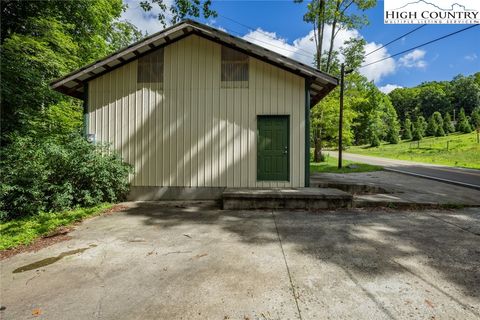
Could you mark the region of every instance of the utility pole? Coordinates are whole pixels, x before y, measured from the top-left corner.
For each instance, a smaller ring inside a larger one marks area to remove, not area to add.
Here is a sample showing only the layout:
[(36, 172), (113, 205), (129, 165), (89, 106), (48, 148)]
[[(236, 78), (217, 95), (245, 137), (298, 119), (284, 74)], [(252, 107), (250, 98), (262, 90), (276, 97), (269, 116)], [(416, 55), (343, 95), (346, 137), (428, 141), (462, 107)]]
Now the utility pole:
[(344, 96), (344, 86), (345, 66), (343, 62), (341, 65), (340, 94), (340, 103), (339, 122), (339, 126), (338, 147), (338, 168), (340, 169), (342, 168), (342, 164), (343, 134), (343, 118)]
[(339, 121), (339, 125), (338, 148), (338, 168), (341, 169), (342, 167), (342, 163), (343, 141), (343, 119), (344, 99), (344, 89), (345, 85), (344, 81), (345, 75), (352, 73), (354, 71), (353, 69), (345, 71), (345, 65), (343, 62), (341, 65), (340, 89), (340, 104)]

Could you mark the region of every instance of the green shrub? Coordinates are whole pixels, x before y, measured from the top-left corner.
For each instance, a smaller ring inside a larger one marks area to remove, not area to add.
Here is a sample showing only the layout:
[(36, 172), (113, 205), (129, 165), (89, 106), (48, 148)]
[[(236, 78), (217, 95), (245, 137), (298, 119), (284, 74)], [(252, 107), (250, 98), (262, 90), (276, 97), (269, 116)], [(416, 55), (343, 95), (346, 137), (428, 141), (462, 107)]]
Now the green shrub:
[(385, 139), (385, 140), (391, 144), (395, 144), (399, 143), (400, 140), (398, 128), (390, 126), (387, 129), (387, 133)]
[(417, 119), (413, 127), (412, 136), (412, 141), (418, 141), (422, 140), (423, 136), (423, 130), (422, 125), (423, 127), (423, 121), (422, 123), (421, 119)]
[(426, 135), (429, 136), (435, 136), (438, 128), (438, 126), (433, 116), (429, 116), (431, 117), (429, 118), (426, 130)]
[(467, 117), (463, 108), (460, 109), (458, 120), (457, 123), (457, 131), (464, 133), (468, 133), (472, 132), (472, 128)]
[(442, 117), (440, 112), (436, 111), (437, 112), (434, 112), (432, 116), (437, 126), (436, 133), (435, 131), (435, 136), (439, 137), (444, 136), (445, 136), (444, 123), (444, 121)]
[(480, 128), (480, 107), (476, 107), (472, 112), (471, 117), (472, 129), (475, 129), (473, 130)]
[(117, 202), (125, 196), (129, 189), (128, 176), (132, 171), (131, 166), (123, 162), (117, 153), (110, 151), (107, 145), (91, 145), (79, 134), (72, 134), (60, 139), (49, 138), (36, 140), (31, 137), (17, 137), (12, 139), (12, 143), (1, 150), (1, 168), (2, 180), (0, 186), (0, 219), (7, 219), (36, 214), (40, 212), (62, 211), (77, 207), (89, 207), (106, 202)]
[(372, 138), (371, 136), (370, 146), (372, 147), (376, 147), (380, 146), (381, 142), (379, 138), (376, 134), (373, 134)]
[(452, 122), (450, 114), (447, 112), (444, 118), (444, 132), (447, 134), (455, 132), (455, 128)]
[(412, 129), (411, 131), (412, 125), (411, 120), (408, 118), (406, 118), (404, 122), (404, 127), (403, 131), (402, 136), (403, 139), (408, 140), (412, 139)]

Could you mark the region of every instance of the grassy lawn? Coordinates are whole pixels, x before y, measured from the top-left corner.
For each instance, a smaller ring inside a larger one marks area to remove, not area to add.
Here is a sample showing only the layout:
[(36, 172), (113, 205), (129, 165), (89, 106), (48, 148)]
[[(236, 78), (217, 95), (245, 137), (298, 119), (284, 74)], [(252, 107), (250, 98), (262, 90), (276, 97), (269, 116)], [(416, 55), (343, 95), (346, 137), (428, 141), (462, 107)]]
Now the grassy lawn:
[[(345, 160), (342, 161), (342, 169), (338, 169), (338, 159), (332, 156), (326, 155), (326, 161), (319, 163), (310, 163), (310, 172), (313, 173), (317, 172), (318, 173), (342, 173), (365, 172), (378, 171), (383, 169), (382, 167)], [(352, 167), (347, 167), (350, 165)]]
[[(415, 161), (435, 164), (439, 164), (469, 168), (480, 169), (480, 145), (477, 141), (477, 134), (475, 132), (468, 134), (461, 134), (457, 133), (442, 137), (430, 137), (422, 139), (419, 143), (408, 141), (403, 141), (397, 145), (385, 144), (378, 147), (358, 146), (349, 148), (347, 152), (388, 158)], [(448, 143), (448, 151), (447, 148), (447, 141)]]
[(83, 208), (57, 213), (41, 213), (38, 215), (27, 217), (4, 222), (0, 222), (0, 250), (3, 250), (15, 247), (19, 245), (24, 245), (32, 243), (35, 239), (48, 234), (57, 228), (63, 226), (67, 226), (75, 222), (80, 221), (85, 218), (99, 214), (109, 209), (114, 205), (110, 204), (103, 204), (98, 206), (90, 208)]

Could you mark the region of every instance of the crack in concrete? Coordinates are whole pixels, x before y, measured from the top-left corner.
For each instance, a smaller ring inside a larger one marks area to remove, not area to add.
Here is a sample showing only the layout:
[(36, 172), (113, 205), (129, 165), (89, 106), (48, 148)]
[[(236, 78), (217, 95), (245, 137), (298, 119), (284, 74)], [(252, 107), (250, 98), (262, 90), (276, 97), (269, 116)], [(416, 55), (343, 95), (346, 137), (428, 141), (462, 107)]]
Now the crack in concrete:
[(293, 297), (295, 302), (299, 317), (300, 320), (302, 320), (301, 310), (300, 309), (297, 296), (297, 292), (296, 292), (291, 274), (286, 257), (283, 247), (282, 241), (280, 235), (278, 228), (274, 211), (271, 211), (272, 215), (275, 226), (276, 231), (279, 243), (283, 257), (287, 272), (288, 275), (291, 288)]
[(102, 318), (101, 311), (102, 313), (103, 304), (103, 300), (104, 300), (107, 293), (107, 291), (105, 287), (105, 281), (104, 279), (97, 270), (99, 270), (101, 266), (103, 266), (104, 263), (106, 259), (108, 253), (106, 249), (104, 247), (103, 251), (102, 258), (99, 265), (99, 268), (95, 268), (94, 274), (100, 281), (103, 293), (99, 299), (98, 300), (95, 313), (94, 314), (96, 319), (98, 319)]

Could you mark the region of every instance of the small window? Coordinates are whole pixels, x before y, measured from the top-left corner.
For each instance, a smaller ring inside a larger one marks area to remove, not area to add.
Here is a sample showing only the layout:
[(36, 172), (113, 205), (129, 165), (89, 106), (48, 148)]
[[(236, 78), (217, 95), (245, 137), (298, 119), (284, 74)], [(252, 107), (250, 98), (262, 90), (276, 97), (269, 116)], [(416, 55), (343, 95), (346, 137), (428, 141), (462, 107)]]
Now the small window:
[(249, 72), (249, 56), (245, 54), (227, 47), (222, 46), (222, 55), (221, 76), (222, 88), (248, 88)]
[(160, 48), (139, 58), (138, 60), (137, 77), (137, 83), (163, 83), (164, 57), (164, 52), (163, 48)]

